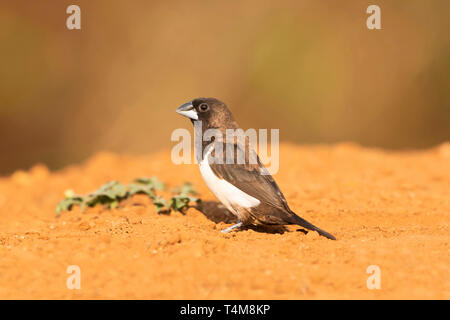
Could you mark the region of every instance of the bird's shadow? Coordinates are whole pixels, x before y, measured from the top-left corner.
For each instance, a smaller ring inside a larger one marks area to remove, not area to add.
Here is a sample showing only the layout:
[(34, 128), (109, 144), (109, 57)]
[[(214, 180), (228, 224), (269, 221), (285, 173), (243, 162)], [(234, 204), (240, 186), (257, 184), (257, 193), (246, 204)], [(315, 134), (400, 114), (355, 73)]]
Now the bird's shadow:
[(223, 205), (218, 202), (212, 201), (203, 201), (195, 207), (198, 210), (208, 219), (216, 223), (224, 222), (225, 223), (233, 223), (237, 221), (233, 214), (226, 209)]
[[(205, 201), (195, 207), (198, 210), (208, 219), (216, 223), (236, 223), (237, 221), (235, 216), (219, 202), (211, 201)], [(281, 226), (247, 226), (240, 229), (245, 230), (249, 229), (253, 230), (257, 232), (265, 233), (278, 234), (282, 234), (288, 231), (287, 227)], [(308, 232), (303, 229), (296, 230), (302, 232), (306, 234)]]

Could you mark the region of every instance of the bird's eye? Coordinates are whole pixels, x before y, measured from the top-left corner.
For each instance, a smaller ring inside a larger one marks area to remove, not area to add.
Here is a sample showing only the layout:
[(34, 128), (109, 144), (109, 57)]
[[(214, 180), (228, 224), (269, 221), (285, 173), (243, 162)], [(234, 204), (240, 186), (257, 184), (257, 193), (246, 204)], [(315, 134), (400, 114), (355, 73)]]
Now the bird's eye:
[(209, 106), (205, 103), (204, 103), (199, 106), (200, 110), (200, 111), (204, 112), (208, 110), (209, 108)]

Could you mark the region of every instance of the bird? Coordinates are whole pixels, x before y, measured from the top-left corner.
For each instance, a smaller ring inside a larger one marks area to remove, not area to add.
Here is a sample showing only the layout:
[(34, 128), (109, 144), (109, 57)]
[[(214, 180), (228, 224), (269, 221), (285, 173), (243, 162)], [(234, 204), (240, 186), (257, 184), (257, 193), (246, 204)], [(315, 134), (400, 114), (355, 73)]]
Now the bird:
[[(250, 147), (248, 138), (243, 140), (235, 137), (228, 139), (227, 134), (232, 130), (242, 132), (226, 104), (215, 98), (196, 98), (182, 105), (176, 109), (177, 113), (190, 119), (194, 127), (194, 137), (195, 151), (201, 175), (207, 186), (223, 205), (236, 217), (237, 223), (223, 230), (224, 234), (236, 229), (241, 229), (245, 227), (293, 225), (298, 225), (304, 228), (318, 232), (322, 236), (332, 240), (337, 240), (333, 235), (317, 227), (299, 216), (291, 210), (283, 194), (272, 176), (262, 163), (254, 150)], [(211, 139), (203, 139), (207, 132), (213, 132)]]

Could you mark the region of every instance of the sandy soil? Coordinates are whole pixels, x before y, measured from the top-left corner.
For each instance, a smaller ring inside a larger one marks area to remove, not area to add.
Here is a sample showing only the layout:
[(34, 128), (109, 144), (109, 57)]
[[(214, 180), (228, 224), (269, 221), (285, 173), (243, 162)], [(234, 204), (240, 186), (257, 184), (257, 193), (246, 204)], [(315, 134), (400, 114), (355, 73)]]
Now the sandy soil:
[[(19, 171), (0, 180), (0, 298), (68, 298), (231, 299), (316, 299), (429, 298), (450, 299), (450, 268), (450, 143), (425, 151), (393, 152), (361, 148), (352, 144), (300, 147), (284, 143), (280, 149), (280, 172), (275, 176), (292, 209), (302, 216), (335, 235), (339, 240), (331, 241), (312, 233), (305, 234), (290, 227), (283, 233), (271, 233), (249, 230), (223, 235), (218, 231), (229, 224), (229, 218), (205, 186), (195, 165), (176, 166), (171, 163), (169, 152), (137, 157), (100, 153), (83, 163), (51, 174), (45, 166), (37, 165), (27, 172)], [(113, 178), (127, 184), (135, 177), (156, 175), (171, 187), (187, 181), (192, 182), (206, 203), (202, 213), (192, 207), (184, 214), (158, 215), (146, 197), (138, 196), (111, 211), (98, 208), (90, 209), (83, 215), (78, 208), (56, 219), (54, 209), (66, 189), (72, 188), (78, 193), (88, 193)], [(66, 286), (68, 265), (78, 265), (81, 269), (81, 290), (69, 290)], [(378, 265), (381, 271), (381, 290), (369, 290), (366, 285), (368, 265)]]

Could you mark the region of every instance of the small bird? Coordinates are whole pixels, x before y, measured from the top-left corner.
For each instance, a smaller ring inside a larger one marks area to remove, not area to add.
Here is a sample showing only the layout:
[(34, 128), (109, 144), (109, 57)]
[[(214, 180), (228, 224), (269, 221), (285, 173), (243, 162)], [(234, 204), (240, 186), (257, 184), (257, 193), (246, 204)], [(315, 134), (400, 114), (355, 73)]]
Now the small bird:
[[(196, 145), (196, 154), (198, 159), (201, 174), (208, 187), (220, 201), (238, 220), (236, 224), (221, 231), (227, 233), (234, 229), (247, 226), (276, 225), (298, 225), (310, 230), (316, 231), (321, 235), (329, 239), (336, 240), (334, 236), (310, 223), (297, 215), (290, 209), (284, 196), (273, 178), (261, 162), (259, 158), (250, 146), (247, 138), (244, 143), (238, 139), (225, 139), (215, 136), (210, 140), (203, 139), (206, 130), (214, 130), (226, 137), (227, 129), (235, 130), (239, 128), (230, 111), (224, 103), (214, 98), (198, 98), (184, 104), (178, 108), (176, 112), (190, 119), (194, 125)], [(234, 161), (225, 161), (225, 150), (233, 150)], [(236, 158), (238, 154), (244, 155), (244, 162)], [(224, 157), (222, 162), (216, 160)], [(197, 143), (200, 136), (201, 143)]]

